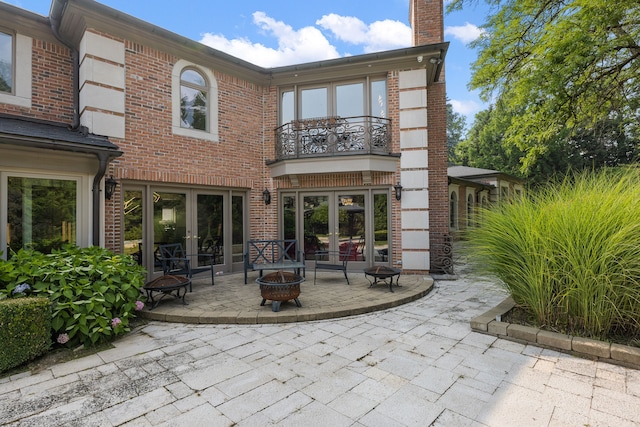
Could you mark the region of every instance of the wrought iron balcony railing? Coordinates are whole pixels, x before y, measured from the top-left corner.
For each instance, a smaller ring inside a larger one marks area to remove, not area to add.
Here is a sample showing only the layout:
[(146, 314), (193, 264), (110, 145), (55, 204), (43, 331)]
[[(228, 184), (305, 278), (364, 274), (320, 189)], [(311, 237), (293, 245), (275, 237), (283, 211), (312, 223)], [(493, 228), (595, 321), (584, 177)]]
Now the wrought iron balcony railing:
[(317, 156), (335, 156), (365, 154), (391, 154), (391, 120), (384, 118), (369, 116), (359, 116), (357, 117), (330, 117), (296, 120), (276, 128), (276, 143), (275, 152), (276, 160), (296, 159)]

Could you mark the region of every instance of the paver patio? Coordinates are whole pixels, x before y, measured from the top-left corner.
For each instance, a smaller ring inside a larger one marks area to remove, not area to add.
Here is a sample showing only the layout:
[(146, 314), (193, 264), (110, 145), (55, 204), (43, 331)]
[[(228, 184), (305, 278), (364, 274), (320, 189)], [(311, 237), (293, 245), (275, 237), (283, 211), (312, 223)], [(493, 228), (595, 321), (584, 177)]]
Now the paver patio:
[[(114, 343), (116, 347), (89, 357), (53, 366), (37, 374), (25, 373), (0, 380), (0, 424), (14, 426), (264, 426), (268, 425), (289, 426), (631, 426), (640, 425), (640, 371), (500, 339), (470, 331), (469, 320), (499, 303), (506, 295), (489, 280), (468, 276), (462, 269), (458, 280), (436, 281), (432, 291), (418, 300), (384, 310), (335, 319), (277, 324), (180, 324), (153, 321)], [(323, 285), (338, 288), (347, 286), (342, 281)], [(282, 308), (281, 314), (297, 309), (293, 305)], [(187, 296), (188, 302), (196, 301), (195, 293)], [(259, 307), (258, 296), (250, 301)], [(305, 308), (305, 290), (300, 297)]]

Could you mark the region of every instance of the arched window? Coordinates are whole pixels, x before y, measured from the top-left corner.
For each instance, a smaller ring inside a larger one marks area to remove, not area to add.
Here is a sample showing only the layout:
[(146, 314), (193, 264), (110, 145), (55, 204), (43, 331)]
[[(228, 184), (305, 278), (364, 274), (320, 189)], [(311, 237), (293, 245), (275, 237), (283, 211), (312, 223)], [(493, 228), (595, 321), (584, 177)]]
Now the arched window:
[(208, 131), (207, 114), (209, 101), (208, 100), (208, 85), (206, 79), (198, 72), (192, 69), (186, 69), (181, 73), (180, 82), (180, 121), (181, 127), (189, 129), (195, 129), (204, 131)]
[(218, 88), (216, 79), (212, 70), (203, 66), (183, 60), (179, 60), (173, 65), (172, 78), (172, 134), (219, 142), (218, 128)]
[(450, 198), (450, 207), (449, 211), (450, 217), (450, 229), (457, 229), (458, 204), (458, 199), (457, 194), (456, 192), (452, 192)]

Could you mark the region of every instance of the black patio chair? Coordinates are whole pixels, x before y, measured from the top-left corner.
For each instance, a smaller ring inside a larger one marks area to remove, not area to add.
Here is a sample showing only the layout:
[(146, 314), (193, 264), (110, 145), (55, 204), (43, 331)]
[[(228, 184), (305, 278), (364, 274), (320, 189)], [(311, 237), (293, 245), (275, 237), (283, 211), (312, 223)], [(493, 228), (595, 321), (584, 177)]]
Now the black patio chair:
[(354, 243), (350, 240), (346, 246), (345, 249), (336, 251), (321, 250), (315, 252), (314, 284), (316, 283), (317, 270), (342, 271), (344, 275), (348, 285), (350, 285), (349, 279), (347, 273), (347, 266), (349, 261), (352, 257), (352, 253), (354, 250)]
[[(209, 270), (211, 271), (212, 285), (214, 285), (214, 258), (212, 254), (199, 254), (187, 255), (185, 252), (181, 243), (165, 244), (158, 246), (159, 258), (161, 262), (164, 275), (179, 275), (183, 274), (191, 280), (194, 274)], [(190, 258), (195, 257), (204, 257), (210, 258), (210, 263), (202, 266), (197, 265), (193, 266)], [(192, 292), (192, 285), (190, 282), (190, 292)]]

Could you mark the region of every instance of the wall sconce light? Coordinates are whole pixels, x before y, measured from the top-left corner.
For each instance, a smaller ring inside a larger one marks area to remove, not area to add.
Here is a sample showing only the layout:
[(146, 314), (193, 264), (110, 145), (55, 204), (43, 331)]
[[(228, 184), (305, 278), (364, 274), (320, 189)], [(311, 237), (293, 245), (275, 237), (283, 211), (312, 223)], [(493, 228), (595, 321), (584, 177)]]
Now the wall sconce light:
[(395, 195), (396, 200), (400, 201), (402, 196), (402, 191), (403, 187), (399, 184), (401, 183), (396, 183), (398, 184), (394, 185)]
[(263, 200), (265, 205), (269, 205), (271, 202), (271, 195), (268, 189), (264, 188), (266, 189), (262, 192)]
[(114, 179), (112, 175), (110, 177), (105, 180), (105, 199), (107, 200), (111, 200), (112, 195), (113, 195), (118, 184), (118, 182)]

